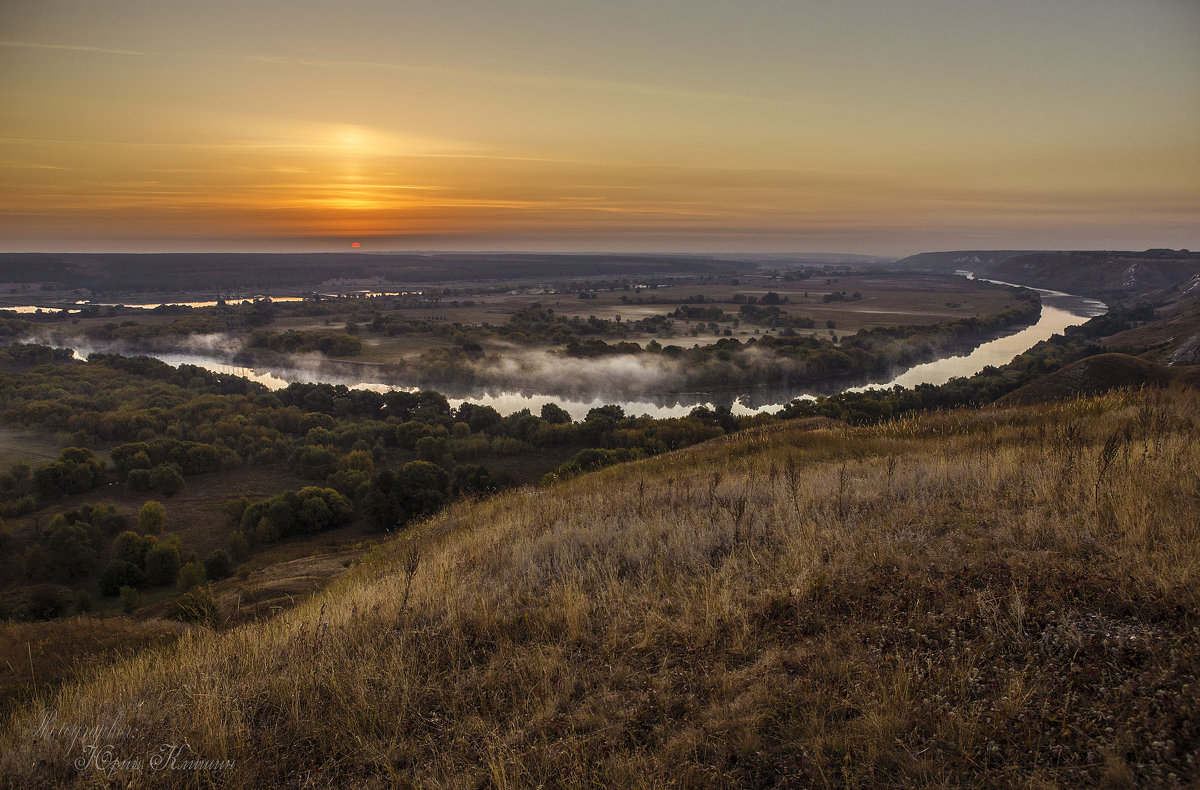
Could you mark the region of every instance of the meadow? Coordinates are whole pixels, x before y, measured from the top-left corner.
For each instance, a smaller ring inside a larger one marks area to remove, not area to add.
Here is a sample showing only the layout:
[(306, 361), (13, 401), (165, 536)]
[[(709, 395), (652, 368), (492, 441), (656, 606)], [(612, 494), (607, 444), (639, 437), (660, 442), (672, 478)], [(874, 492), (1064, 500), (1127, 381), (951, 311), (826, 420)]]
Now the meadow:
[[(133, 783), (142, 786), (470, 787), (1081, 786), (1175, 786), (1196, 777), (1199, 646), (1195, 624), (1200, 576), (1199, 393), (1172, 386), (1034, 406), (932, 413), (855, 428), (818, 418), (771, 425), (539, 489), (522, 488), (477, 502), (463, 500), (374, 550), (323, 592), (272, 619), (224, 629), (192, 627), (171, 646), (142, 652), (89, 674), (10, 717), (0, 738), (0, 769), (14, 787)], [(35, 737), (43, 704), (55, 708), (60, 725), (122, 720), (129, 728), (110, 743), (115, 757), (148, 759), (163, 743), (188, 744), (187, 758), (224, 766), (217, 771), (78, 771), (72, 763), (88, 745), (58, 731)]]

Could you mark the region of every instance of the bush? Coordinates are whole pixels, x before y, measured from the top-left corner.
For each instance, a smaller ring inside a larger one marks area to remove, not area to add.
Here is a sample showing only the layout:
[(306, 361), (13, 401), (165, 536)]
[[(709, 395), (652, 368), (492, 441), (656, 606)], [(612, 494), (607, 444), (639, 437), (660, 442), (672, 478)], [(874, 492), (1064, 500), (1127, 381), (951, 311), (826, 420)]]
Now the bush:
[(73, 603), (73, 608), (76, 614), (83, 614), (92, 611), (94, 607), (93, 599), (89, 593), (84, 589), (80, 589), (75, 592)]
[(62, 452), (58, 461), (39, 468), (33, 474), (33, 488), (38, 495), (44, 499), (56, 499), (69, 494), (82, 493), (100, 485), (104, 478), (104, 469), (94, 457), (92, 451), (85, 448), (66, 448)]
[(32, 589), (30, 599), (25, 609), (25, 614), (29, 619), (40, 620), (51, 620), (67, 612), (71, 600), (69, 590), (59, 585), (49, 584), (39, 584)]
[(130, 470), (126, 478), (126, 485), (127, 491), (134, 492), (149, 490), (151, 486), (150, 478), (152, 472), (148, 469), (139, 469)]
[(309, 479), (322, 480), (335, 472), (337, 468), (337, 456), (330, 450), (323, 446), (305, 446), (297, 450), (290, 459), (292, 468), (298, 474)]
[(365, 517), (377, 530), (387, 530), (402, 526), (412, 519), (434, 513), (446, 502), (449, 477), (442, 467), (423, 461), (414, 461), (405, 465), (398, 473), (386, 469), (373, 479), (369, 492), (363, 497), (362, 508)]
[(97, 561), (97, 554), (93, 544), (93, 537), (86, 522), (70, 521), (62, 515), (58, 515), (44, 533), (46, 560), (51, 571), (68, 577), (85, 576), (93, 571)]
[(134, 564), (140, 568), (144, 568), (145, 560), (145, 555), (152, 542), (144, 539), (135, 532), (131, 531), (125, 531), (118, 535), (112, 544), (111, 555), (113, 559), (123, 560)]
[(253, 540), (257, 543), (269, 542), (297, 534), (308, 534), (346, 526), (353, 520), (354, 510), (348, 499), (333, 489), (308, 486), (297, 492), (286, 492), (268, 500), (251, 505), (243, 514), (241, 526), (243, 533), (253, 532)]
[(228, 553), (222, 549), (216, 549), (207, 556), (204, 562), (204, 566), (205, 574), (209, 580), (216, 581), (230, 577), (233, 572), (233, 563)]
[(148, 479), (149, 487), (164, 496), (170, 497), (184, 489), (185, 483), (183, 478), (179, 471), (172, 466), (163, 463), (151, 470)]
[(215, 628), (222, 624), (224, 617), (219, 604), (208, 587), (200, 587), (182, 595), (170, 603), (167, 610), (167, 616), (181, 621), (204, 625)]
[(201, 584), (205, 581), (205, 568), (201, 563), (193, 561), (184, 565), (178, 574), (177, 589), (181, 592), (185, 592)]
[(235, 532), (228, 538), (226, 543), (229, 556), (234, 560), (241, 562), (245, 561), (250, 555), (250, 549), (249, 542), (246, 537), (242, 532)]
[(160, 535), (165, 525), (166, 517), (165, 507), (159, 502), (150, 500), (143, 504), (138, 513), (138, 528), (145, 533), (155, 535)]
[(138, 587), (144, 583), (145, 577), (140, 567), (132, 562), (124, 559), (113, 559), (102, 572), (99, 581), (99, 587), (102, 594), (106, 596), (117, 595), (123, 586)]
[(181, 566), (180, 554), (178, 546), (174, 541), (164, 541), (149, 549), (146, 554), (145, 567), (146, 583), (151, 586), (167, 585), (174, 584), (178, 578)]
[(123, 612), (130, 614), (142, 603), (142, 596), (135, 587), (127, 586), (122, 586), (119, 591), (119, 598)]

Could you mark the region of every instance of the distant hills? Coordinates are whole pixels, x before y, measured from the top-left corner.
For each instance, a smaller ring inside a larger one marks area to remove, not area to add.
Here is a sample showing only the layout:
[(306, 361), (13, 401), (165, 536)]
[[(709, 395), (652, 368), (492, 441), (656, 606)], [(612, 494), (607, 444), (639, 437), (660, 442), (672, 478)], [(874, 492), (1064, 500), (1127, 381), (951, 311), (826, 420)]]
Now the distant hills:
[(1124, 251), (963, 251), (923, 253), (900, 260), (899, 265), (920, 270), (942, 272), (969, 270), (983, 277), (1101, 298), (1107, 301), (1152, 298), (1161, 299), (1200, 293), (1200, 253), (1186, 250), (1152, 249), (1140, 252)]
[(690, 255), (463, 253), (406, 253), (384, 254), (352, 253), (168, 253), (154, 254), (0, 253), (0, 283), (42, 283), (54, 288), (86, 289), (94, 293), (194, 291), (247, 292), (284, 289), (316, 289), (331, 280), (374, 282), (396, 286), (449, 282), (595, 277), (626, 278), (649, 276), (734, 275), (757, 268), (754, 262)]

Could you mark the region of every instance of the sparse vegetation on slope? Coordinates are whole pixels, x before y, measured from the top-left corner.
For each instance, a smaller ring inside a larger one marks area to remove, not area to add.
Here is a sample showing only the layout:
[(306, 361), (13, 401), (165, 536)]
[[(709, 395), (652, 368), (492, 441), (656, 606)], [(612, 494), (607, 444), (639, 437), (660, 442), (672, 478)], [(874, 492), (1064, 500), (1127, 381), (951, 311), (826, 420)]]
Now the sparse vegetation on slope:
[[(146, 785), (516, 787), (1050, 786), (1183, 784), (1197, 775), (1200, 569), (1200, 393), (1172, 388), (1017, 409), (930, 414), (859, 429), (795, 420), (536, 490), (521, 489), (475, 504), (462, 501), (388, 545), (334, 587), (275, 619), (217, 632), (198, 628), (169, 649), (143, 653), (49, 698), (60, 726), (123, 722), (110, 756), (143, 760), (141, 771), (114, 769), (111, 781)], [(42, 718), (36, 705), (10, 719), (0, 740), (0, 776), (21, 787), (105, 783), (104, 775), (72, 764), (91, 743), (57, 729), (34, 738)], [(162, 744), (185, 744), (180, 760), (231, 761), (220, 771), (150, 769)]]

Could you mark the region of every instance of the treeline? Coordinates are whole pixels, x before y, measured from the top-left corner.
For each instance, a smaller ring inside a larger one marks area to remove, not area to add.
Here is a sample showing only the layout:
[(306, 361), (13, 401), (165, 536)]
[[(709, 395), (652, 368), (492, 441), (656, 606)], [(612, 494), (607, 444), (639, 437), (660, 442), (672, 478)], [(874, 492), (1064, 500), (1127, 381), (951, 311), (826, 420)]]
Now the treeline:
[[(921, 411), (985, 405), (1040, 377), (1086, 357), (1116, 349), (1099, 347), (1094, 341), (1134, 327), (1155, 317), (1153, 307), (1148, 305), (1113, 307), (1105, 315), (1093, 318), (1081, 325), (1067, 328), (1064, 333), (1037, 344), (1002, 367), (989, 366), (973, 376), (956, 378), (942, 385), (921, 384), (913, 388), (871, 389), (859, 392), (848, 391), (814, 400), (797, 400), (787, 405), (779, 414), (785, 419), (818, 416), (828, 417), (854, 424), (870, 424)], [(886, 333), (892, 330), (880, 329), (876, 333)]]
[(283, 332), (275, 332), (260, 329), (252, 332), (246, 342), (246, 348), (263, 348), (285, 353), (317, 352), (330, 356), (342, 357), (360, 355), (362, 351), (362, 341), (354, 335), (342, 333), (314, 331), (287, 330)]
[[(619, 406), (596, 407), (579, 421), (554, 403), (504, 416), (489, 406), (465, 403), (453, 408), (445, 396), (433, 391), (381, 393), (328, 384), (295, 384), (275, 392), (247, 380), (186, 365), (175, 368), (152, 358), (96, 354), (84, 362), (44, 346), (0, 347), (0, 421), (9, 426), (44, 431), (72, 444), (55, 461), (38, 465), (19, 463), (0, 473), (0, 514), (19, 519), (71, 496), (85, 498), (112, 484), (129, 493), (150, 492), (167, 502), (186, 488), (191, 477), (250, 467), (285, 469), (312, 484), (259, 502), (238, 500), (232, 503), (222, 557), (202, 562), (175, 545), (179, 563), (170, 561), (172, 542), (146, 529), (130, 538), (124, 520), (75, 508), (81, 514), (21, 542), (0, 525), (0, 549), (17, 560), (28, 583), (47, 586), (13, 612), (63, 612), (63, 584), (81, 589), (98, 583), (103, 595), (118, 595), (124, 608), (136, 607), (140, 589), (161, 584), (160, 562), (174, 569), (182, 591), (214, 577), (223, 562), (244, 562), (257, 550), (275, 542), (341, 528), (360, 520), (374, 531), (398, 530), (458, 497), (486, 495), (521, 482), (578, 474), (609, 463), (666, 452), (736, 430), (739, 422), (726, 410), (695, 409), (688, 417), (660, 420), (626, 415)], [(99, 461), (99, 450), (107, 450), (108, 464)]]
[[(218, 580), (233, 575), (233, 560), (225, 549), (214, 550), (202, 563), (196, 552), (186, 552), (177, 535), (162, 535), (167, 513), (160, 503), (148, 500), (139, 512), (135, 531), (131, 529), (128, 519), (113, 507), (87, 504), (55, 516), (25, 549), (21, 558), (23, 575), (34, 583), (20, 612), (28, 619), (50, 619), (69, 612), (84, 613), (92, 610), (94, 603), (82, 582), (96, 573), (104, 557), (108, 560), (98, 575), (97, 587), (104, 597), (120, 597), (122, 607), (129, 612), (141, 603), (141, 589), (175, 585), (180, 592), (186, 592), (207, 580)], [(73, 593), (68, 584), (78, 585)]]
[[(653, 339), (644, 345), (627, 341), (609, 342), (597, 337), (569, 343), (562, 353), (571, 357), (592, 358), (620, 355), (658, 355), (673, 362), (674, 386), (681, 390), (795, 386), (825, 380), (879, 374), (927, 361), (954, 351), (971, 348), (1003, 330), (1035, 322), (1042, 308), (1036, 292), (1023, 290), (1014, 294), (1014, 306), (986, 318), (971, 317), (929, 326), (920, 325), (866, 329), (842, 338), (798, 334), (790, 328), (776, 335), (767, 334), (746, 339), (723, 337), (708, 345), (687, 348), (677, 344), (664, 345)], [(422, 356), (418, 372), (427, 379), (441, 382), (520, 385), (519, 380), (497, 380), (507, 374), (480, 363), (462, 349), (431, 349)], [(707, 310), (721, 311), (717, 306), (690, 306), (680, 315), (707, 316)], [(750, 306), (753, 310), (777, 308)]]

